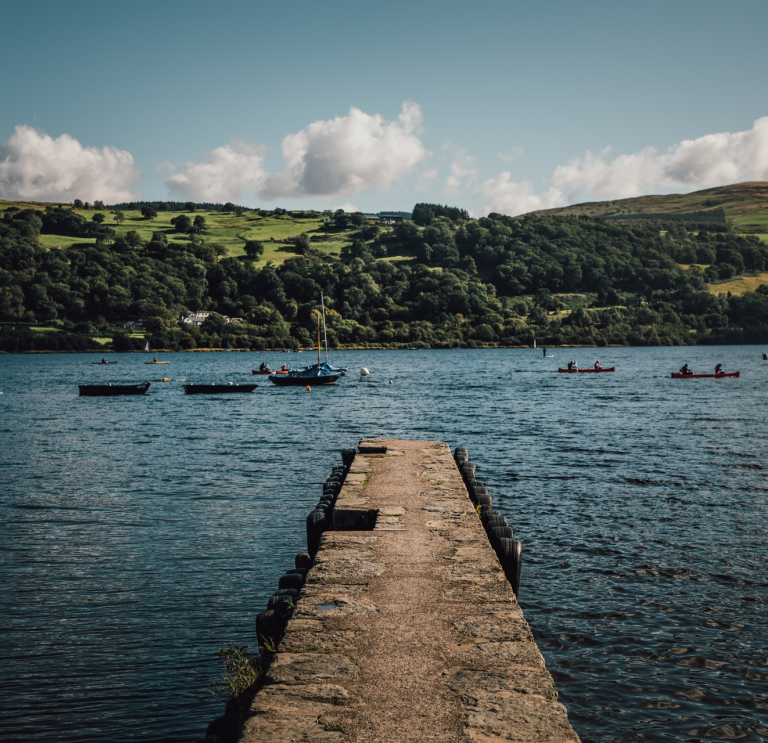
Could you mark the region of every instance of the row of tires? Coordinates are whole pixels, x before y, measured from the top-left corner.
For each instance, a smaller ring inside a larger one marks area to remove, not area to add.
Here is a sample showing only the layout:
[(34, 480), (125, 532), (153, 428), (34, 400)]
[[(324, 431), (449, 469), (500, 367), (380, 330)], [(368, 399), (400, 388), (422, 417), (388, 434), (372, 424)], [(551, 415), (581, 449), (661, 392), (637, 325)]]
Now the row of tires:
[[(354, 449), (342, 450), (343, 466), (334, 467), (330, 475), (323, 485), (323, 492), (316, 506), (307, 518), (307, 551), (296, 555), (294, 568), (286, 572), (279, 578), (278, 589), (269, 599), (266, 610), (258, 614), (256, 621), (256, 630), (261, 658), (262, 671), (268, 666), (284, 632), (287, 622), (293, 614), (300, 591), (306, 580), (307, 574), (313, 563), (323, 532), (331, 528), (334, 505), (356, 453)], [(250, 696), (244, 693), (242, 701), (239, 697), (230, 698), (224, 715), (215, 719), (209, 724), (205, 737), (197, 739), (194, 743), (233, 743), (238, 739), (240, 728), (247, 712)]]
[(509, 525), (506, 517), (499, 513), (493, 511), (493, 502), (486, 485), (476, 479), (476, 465), (470, 461), (467, 449), (463, 447), (457, 447), (454, 452), (454, 459), (465, 483), (470, 497), (474, 504), (490, 542), (497, 555), (503, 570), (512, 587), (516, 597), (519, 597), (522, 556), (522, 543), (514, 537), (513, 529)]
[(278, 589), (269, 600), (266, 611), (260, 613), (256, 619), (256, 631), (262, 656), (266, 656), (275, 650), (288, 620), (293, 613), (299, 593), (305, 582), (307, 573), (313, 563), (323, 532), (332, 529), (333, 509), (355, 455), (355, 449), (344, 449), (342, 453), (343, 465), (334, 467), (324, 484), (322, 494), (317, 504), (307, 517), (306, 521), (307, 537), (307, 551), (296, 556), (294, 569), (288, 571), (279, 578)]

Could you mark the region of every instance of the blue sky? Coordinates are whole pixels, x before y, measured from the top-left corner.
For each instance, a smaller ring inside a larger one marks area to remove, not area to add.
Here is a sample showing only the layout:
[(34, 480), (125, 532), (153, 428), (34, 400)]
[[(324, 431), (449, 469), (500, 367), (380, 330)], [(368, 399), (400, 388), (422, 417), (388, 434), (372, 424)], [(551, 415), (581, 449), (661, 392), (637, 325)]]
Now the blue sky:
[(282, 2), (155, 2), (67, 4), (31, 1), (3, 7), (0, 63), (5, 72), (0, 99), (0, 198), (116, 200), (126, 194), (147, 199), (233, 200), (252, 206), (328, 209), (347, 204), (369, 211), (410, 209), (416, 201), (448, 202), (480, 214), (492, 209), (512, 213), (577, 201), (692, 190), (741, 180), (768, 179), (768, 105), (765, 41), (768, 9), (766, 2), (526, 2)]

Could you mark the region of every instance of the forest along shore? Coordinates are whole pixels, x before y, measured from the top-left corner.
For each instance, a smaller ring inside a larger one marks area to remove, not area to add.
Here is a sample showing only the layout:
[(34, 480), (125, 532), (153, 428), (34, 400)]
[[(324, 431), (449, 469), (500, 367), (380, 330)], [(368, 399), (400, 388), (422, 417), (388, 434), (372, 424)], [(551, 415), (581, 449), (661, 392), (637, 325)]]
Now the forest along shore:
[[(189, 214), (163, 212), (75, 209), (53, 205), (17, 206), (0, 203), (0, 350), (12, 353), (33, 350), (138, 350), (146, 345), (171, 350), (206, 348), (299, 348), (311, 345), (321, 291), (327, 300), (328, 345), (443, 348), (548, 345), (676, 345), (768, 342), (768, 249), (756, 234), (736, 234), (720, 212), (688, 215), (691, 219), (622, 221), (600, 217), (533, 214), (514, 218), (493, 213), (475, 221), (460, 209), (417, 204), (411, 219), (383, 225), (363, 215), (289, 213), (284, 210), (197, 210), (193, 203)], [(242, 234), (241, 244), (219, 243), (217, 234)], [(269, 231), (284, 235), (278, 243), (264, 242)], [(736, 290), (737, 276), (754, 291)], [(200, 325), (190, 314), (205, 309)]]

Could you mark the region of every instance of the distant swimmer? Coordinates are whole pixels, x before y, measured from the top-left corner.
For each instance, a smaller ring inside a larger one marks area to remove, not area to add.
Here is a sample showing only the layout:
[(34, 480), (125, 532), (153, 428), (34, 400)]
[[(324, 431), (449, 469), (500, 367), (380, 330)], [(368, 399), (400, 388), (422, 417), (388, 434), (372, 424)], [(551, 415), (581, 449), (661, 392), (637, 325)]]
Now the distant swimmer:
[(602, 368), (600, 362), (600, 360), (598, 360), (595, 362), (594, 369), (598, 370)]
[(724, 373), (725, 369), (722, 363), (718, 363), (715, 368), (715, 374), (719, 374)]
[(572, 360), (573, 361), (568, 362), (567, 367), (569, 371), (577, 368), (576, 362)]
[(687, 363), (680, 369), (679, 373), (684, 375), (688, 375), (693, 373), (688, 364)]

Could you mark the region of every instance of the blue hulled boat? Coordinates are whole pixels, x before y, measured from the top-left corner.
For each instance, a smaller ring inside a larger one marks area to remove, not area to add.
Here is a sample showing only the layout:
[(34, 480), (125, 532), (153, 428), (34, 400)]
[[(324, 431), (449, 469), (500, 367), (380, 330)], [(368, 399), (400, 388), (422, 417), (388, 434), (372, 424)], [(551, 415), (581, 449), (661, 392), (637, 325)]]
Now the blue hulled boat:
[[(274, 373), (269, 376), (270, 381), (279, 386), (296, 386), (329, 385), (335, 383), (340, 377), (346, 373), (346, 367), (334, 367), (328, 364), (327, 357), (328, 351), (327, 336), (325, 340), (326, 354), (326, 363), (321, 363), (320, 324), (321, 315), (318, 315), (318, 344), (317, 348), (318, 358), (317, 363), (303, 368), (290, 370), (286, 373)], [(325, 323), (324, 302), (321, 294), (322, 319), (324, 335), (325, 333)]]
[(343, 373), (343, 369), (333, 367), (326, 363), (319, 363), (304, 368), (291, 370), (286, 374), (274, 374), (269, 376), (270, 381), (279, 386), (318, 385), (327, 385), (335, 383)]

